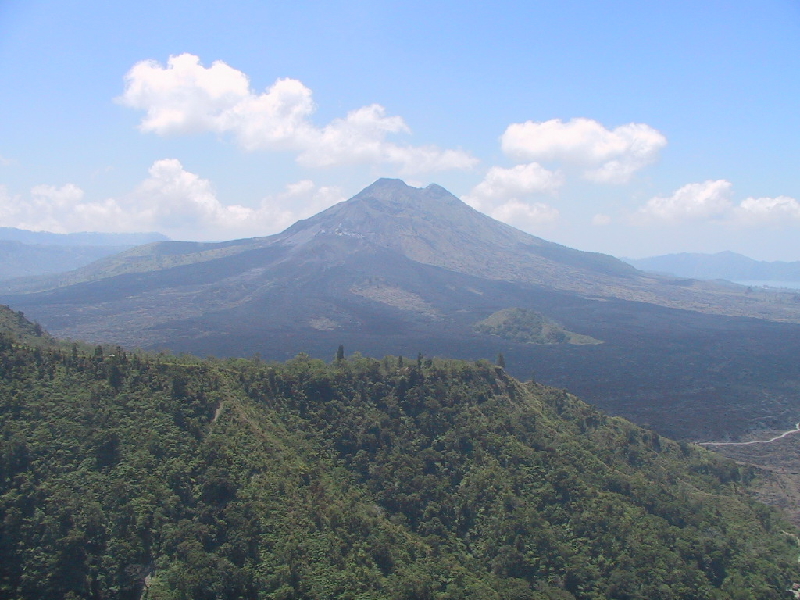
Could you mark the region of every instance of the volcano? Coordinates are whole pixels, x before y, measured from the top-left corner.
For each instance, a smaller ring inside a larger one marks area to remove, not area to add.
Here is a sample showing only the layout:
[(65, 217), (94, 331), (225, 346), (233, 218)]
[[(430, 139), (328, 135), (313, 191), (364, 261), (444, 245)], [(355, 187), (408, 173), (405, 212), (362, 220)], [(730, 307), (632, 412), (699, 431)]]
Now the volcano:
[[(778, 426), (795, 418), (789, 400), (800, 381), (793, 357), (800, 353), (800, 339), (799, 304), (761, 299), (740, 287), (646, 274), (609, 255), (583, 252), (534, 237), (476, 211), (438, 185), (414, 189), (399, 180), (381, 179), (351, 198), (272, 236), (219, 243), (160, 242), (138, 247), (68, 274), (7, 287), (0, 300), (36, 320), (55, 336), (148, 349), (221, 356), (253, 356), (282, 360), (302, 352), (329, 360), (339, 346), (373, 356), (422, 354), (472, 359), (495, 359), (501, 352), (511, 374), (565, 387), (599, 406), (678, 437), (716, 437), (750, 428), (766, 419)], [(721, 409), (731, 414), (724, 422), (708, 415)]]

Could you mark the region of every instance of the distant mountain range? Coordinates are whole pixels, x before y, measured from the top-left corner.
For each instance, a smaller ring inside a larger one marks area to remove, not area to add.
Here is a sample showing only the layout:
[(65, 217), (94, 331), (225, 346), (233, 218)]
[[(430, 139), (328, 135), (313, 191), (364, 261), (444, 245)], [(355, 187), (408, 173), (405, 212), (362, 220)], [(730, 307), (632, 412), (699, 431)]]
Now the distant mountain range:
[(154, 232), (144, 233), (117, 233), (83, 232), (62, 234), (43, 231), (32, 231), (9, 227), (0, 227), (0, 241), (14, 241), (32, 245), (69, 246), (111, 246), (115, 247), (124, 246), (130, 247), (160, 241), (169, 241), (168, 237), (162, 234)]
[(476, 211), (436, 184), (419, 190), (397, 180), (380, 180), (352, 198), (273, 236), (220, 243), (162, 242), (137, 247), (71, 272), (27, 282), (6, 282), (0, 300), (34, 319), (59, 337), (218, 356), (253, 356), (282, 360), (302, 352), (328, 359), (339, 345), (373, 356), (422, 354), (473, 359), (504, 355), (509, 373), (565, 387), (604, 408), (678, 437), (715, 438), (759, 426), (797, 422), (793, 401), (800, 379), (795, 359), (800, 351), (800, 305), (792, 294), (749, 293), (743, 287), (647, 274), (609, 255), (581, 252), (526, 234)]
[(126, 250), (134, 246), (168, 240), (166, 236), (156, 233), (135, 233), (129, 234), (95, 233), (90, 232), (67, 234), (29, 231), (15, 228), (0, 227), (0, 280), (24, 277), (32, 277), (65, 272), (80, 268), (100, 259)]
[(733, 252), (727, 251), (713, 254), (691, 253), (680, 253), (657, 256), (641, 259), (623, 258), (624, 261), (641, 270), (668, 274), (681, 277), (689, 277), (699, 279), (722, 279), (732, 281), (773, 281), (800, 282), (800, 262), (758, 261)]

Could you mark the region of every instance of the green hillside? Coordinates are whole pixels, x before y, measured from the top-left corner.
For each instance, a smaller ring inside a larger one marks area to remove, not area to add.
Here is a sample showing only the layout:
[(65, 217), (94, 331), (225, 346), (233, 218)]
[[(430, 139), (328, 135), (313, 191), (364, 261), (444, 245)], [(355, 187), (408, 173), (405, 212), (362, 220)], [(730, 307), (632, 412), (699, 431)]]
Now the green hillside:
[(232, 598), (484, 599), (561, 598), (785, 598), (793, 581), (800, 581), (794, 530), (774, 511), (749, 499), (743, 489), (753, 474), (709, 452), (668, 440), (618, 418), (608, 417), (561, 390), (516, 381), (491, 364), (389, 357), (381, 361), (355, 356), (329, 364), (302, 356), (282, 365), (246, 360), (215, 361), (135, 354), (98, 347), (93, 353), (19, 345), (0, 337), (0, 598), (93, 598), (201, 599)]
[(10, 335), (17, 341), (33, 345), (54, 344), (55, 340), (37, 323), (29, 321), (22, 312), (15, 311), (4, 305), (0, 305), (0, 335)]
[(534, 310), (519, 308), (507, 308), (496, 312), (485, 319), (475, 324), (474, 329), (479, 333), (494, 335), (509, 340), (522, 343), (539, 344), (558, 344), (591, 345), (602, 343), (594, 338), (566, 330), (563, 326)]

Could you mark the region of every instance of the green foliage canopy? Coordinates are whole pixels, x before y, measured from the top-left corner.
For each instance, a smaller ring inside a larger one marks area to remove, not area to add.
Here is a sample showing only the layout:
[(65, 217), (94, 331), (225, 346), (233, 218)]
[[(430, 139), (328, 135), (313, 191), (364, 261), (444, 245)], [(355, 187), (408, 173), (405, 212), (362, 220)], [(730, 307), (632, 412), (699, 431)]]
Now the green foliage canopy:
[(328, 364), (303, 355), (285, 364), (143, 355), (118, 349), (32, 348), (5, 336), (0, 342), (0, 596), (11, 598), (285, 599), (298, 598), (408, 599), (489, 598), (782, 598), (799, 575), (793, 531), (774, 511), (751, 500), (742, 490), (752, 473), (705, 450), (678, 444), (617, 418), (608, 417), (561, 390), (516, 381), (488, 362), (374, 360), (357, 355)]

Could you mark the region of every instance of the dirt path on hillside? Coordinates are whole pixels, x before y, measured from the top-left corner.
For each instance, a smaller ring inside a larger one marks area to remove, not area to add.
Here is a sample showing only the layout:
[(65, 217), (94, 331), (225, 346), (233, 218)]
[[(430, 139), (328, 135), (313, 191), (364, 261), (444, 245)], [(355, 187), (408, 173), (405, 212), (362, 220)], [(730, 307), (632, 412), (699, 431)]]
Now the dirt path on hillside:
[(763, 440), (753, 440), (746, 442), (716, 442), (700, 444), (715, 452), (734, 460), (740, 464), (753, 466), (762, 471), (750, 488), (758, 500), (783, 509), (790, 520), (800, 528), (800, 436), (794, 434), (800, 432), (798, 427)]
[(697, 442), (697, 445), (706, 446), (744, 446), (758, 444), (767, 444), (775, 442), (793, 434), (800, 432), (800, 422), (795, 424), (795, 428), (782, 433), (767, 440), (754, 440), (743, 442)]

